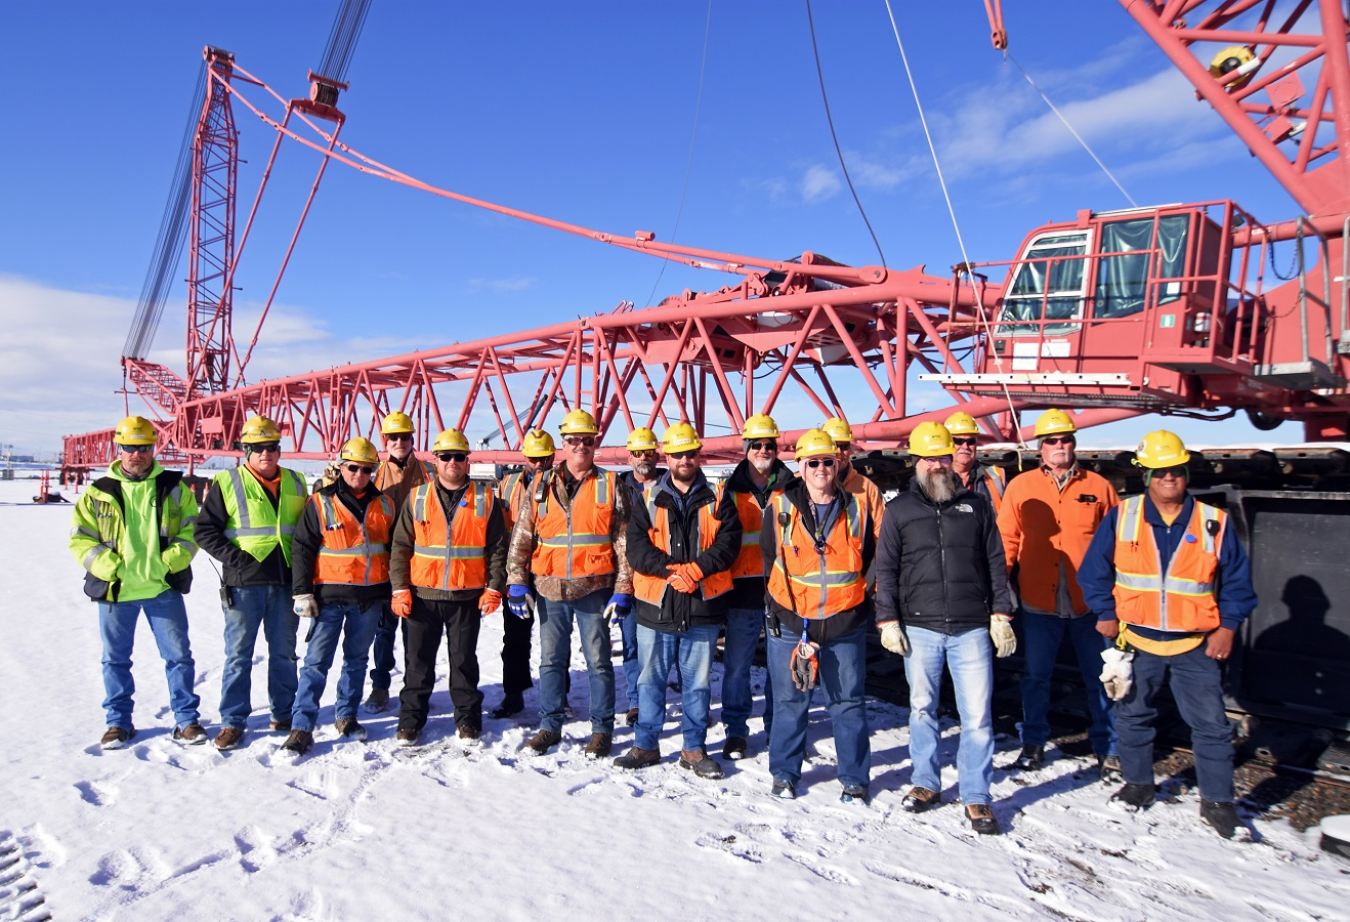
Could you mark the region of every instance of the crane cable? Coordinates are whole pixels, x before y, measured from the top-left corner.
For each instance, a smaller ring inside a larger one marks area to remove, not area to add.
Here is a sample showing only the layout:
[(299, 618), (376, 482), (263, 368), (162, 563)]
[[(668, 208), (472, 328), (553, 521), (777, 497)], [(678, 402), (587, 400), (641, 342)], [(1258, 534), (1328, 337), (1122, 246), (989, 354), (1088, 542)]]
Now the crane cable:
[[(988, 340), (992, 342), (992, 333), (983, 301), (983, 289), (975, 284), (970, 261), (932, 137), (898, 28), (890, 0), (884, 0), (908, 80), (953, 226), (962, 255), (964, 269), (972, 277), (971, 286), (975, 297), (980, 323)], [(1006, 381), (1000, 381), (1001, 388), (1007, 401), (1013, 425), (1013, 430), (1019, 449), (1030, 450), (1021, 434), (1020, 419)], [(991, 350), (996, 366), (1002, 375), (1003, 361), (997, 351)]]

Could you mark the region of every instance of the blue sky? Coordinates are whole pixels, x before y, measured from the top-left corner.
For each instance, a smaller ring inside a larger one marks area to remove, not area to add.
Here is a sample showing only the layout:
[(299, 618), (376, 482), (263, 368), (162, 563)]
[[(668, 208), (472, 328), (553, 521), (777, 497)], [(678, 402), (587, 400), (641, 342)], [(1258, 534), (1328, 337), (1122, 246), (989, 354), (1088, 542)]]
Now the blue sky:
[[(645, 229), (671, 240), (689, 165), (677, 243), (784, 258), (809, 250), (855, 265), (876, 262), (875, 250), (839, 174), (818, 85), (803, 2), (714, 2), (700, 96), (707, 3), (427, 3), (375, 0), (349, 74), (344, 142), (437, 186), (615, 233)], [(150, 259), (205, 43), (219, 45), (285, 96), (306, 94), (305, 70), (317, 67), (337, 3), (127, 4), (16, 1), (0, 6), (0, 125), (0, 299), (7, 335), (0, 342), (0, 442), (53, 451), (61, 434), (109, 426), (121, 413), (119, 355)], [(662, 266), (660, 262), (445, 201), (334, 165), (323, 184), (267, 325), (249, 377), (271, 377), (538, 326), (680, 291), (720, 287), (726, 276)], [(1297, 215), (1292, 202), (1113, 0), (1005, 0), (1011, 50), (1142, 205), (1232, 197), (1267, 223)], [(892, 0), (973, 260), (1012, 259), (1026, 233), (1042, 223), (1129, 204), (990, 43), (982, 2)], [(960, 258), (883, 2), (816, 2), (812, 8), (834, 123), (861, 197), (892, 268), (928, 264), (939, 275)], [(313, 152), (285, 145), (237, 279), (235, 336), (247, 340), (317, 165)], [(1242, 418), (1223, 423), (1168, 422), (1191, 441), (1208, 444), (1302, 440), (1301, 426), (1257, 434)], [(240, 226), (272, 142), (270, 131), (236, 105), (241, 134)], [(172, 293), (152, 358), (181, 369), (185, 285)], [(1094, 430), (1083, 444), (1130, 444), (1159, 421), (1147, 417)], [(949, 402), (921, 392), (911, 411)]]

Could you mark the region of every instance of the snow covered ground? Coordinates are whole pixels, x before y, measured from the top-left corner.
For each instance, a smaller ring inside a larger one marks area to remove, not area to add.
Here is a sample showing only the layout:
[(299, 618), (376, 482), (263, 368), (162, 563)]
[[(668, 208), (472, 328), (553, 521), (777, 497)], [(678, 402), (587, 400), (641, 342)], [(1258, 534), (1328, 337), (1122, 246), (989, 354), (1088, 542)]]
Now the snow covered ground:
[[(582, 757), (589, 728), (580, 653), (574, 659), (573, 719), (559, 752), (541, 758), (522, 753), (531, 721), (488, 720), (479, 746), (454, 740), (448, 693), (437, 691), (425, 748), (396, 751), (394, 713), (369, 718), (370, 742), (337, 744), (331, 727), (332, 675), (315, 750), (297, 765), (278, 758), (265, 709), (256, 712), (245, 747), (227, 754), (173, 744), (163, 669), (143, 621), (136, 645), (137, 737), (126, 750), (104, 753), (96, 744), (104, 728), (95, 608), (81, 595), (79, 570), (66, 551), (70, 506), (0, 505), (0, 558), (6, 562), (0, 625), (0, 918), (115, 919), (600, 918), (760, 919), (1013, 918), (1293, 920), (1350, 918), (1350, 862), (1319, 851), (1317, 829), (1301, 835), (1286, 824), (1255, 820), (1240, 841), (1224, 842), (1197, 821), (1197, 794), (1189, 790), (1139, 816), (1117, 811), (1084, 762), (1060, 758), (1029, 779), (995, 773), (995, 811), (1007, 834), (989, 839), (970, 833), (955, 797), (955, 772), (944, 774), (946, 806), (917, 818), (898, 809), (909, 775), (905, 709), (873, 701), (873, 803), (869, 806), (839, 804), (827, 717), (817, 714), (802, 795), (795, 803), (773, 800), (758, 717), (752, 721), (754, 755), (711, 784), (675, 766), (676, 723), (668, 724), (663, 765), (630, 775)], [(188, 605), (204, 722), (215, 735), (222, 654), (216, 576), (201, 556)], [(500, 620), (486, 621), (479, 649), (488, 704), (500, 696)], [(25, 481), (0, 484), (0, 503), (25, 502), (37, 488)], [(259, 643), (254, 676), (254, 707), (265, 703), (264, 647)], [(631, 745), (631, 730), (619, 728), (615, 753)], [(711, 732), (709, 750), (721, 752), (721, 726)], [(1016, 741), (1003, 739), (998, 762), (1006, 761)]]

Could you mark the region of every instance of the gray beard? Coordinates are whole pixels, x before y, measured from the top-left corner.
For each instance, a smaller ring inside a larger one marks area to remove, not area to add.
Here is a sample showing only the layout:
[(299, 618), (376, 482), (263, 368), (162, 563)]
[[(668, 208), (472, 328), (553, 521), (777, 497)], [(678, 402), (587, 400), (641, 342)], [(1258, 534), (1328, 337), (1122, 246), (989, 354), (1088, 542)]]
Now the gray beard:
[(949, 501), (955, 496), (956, 492), (955, 482), (950, 472), (942, 467), (930, 470), (920, 470), (915, 473), (921, 490), (933, 502), (940, 505)]
[(656, 466), (654, 461), (647, 461), (633, 465), (634, 472), (643, 478), (650, 478), (654, 473)]
[(761, 475), (766, 475), (772, 470), (774, 459), (760, 459), (756, 458), (751, 460), (752, 465)]

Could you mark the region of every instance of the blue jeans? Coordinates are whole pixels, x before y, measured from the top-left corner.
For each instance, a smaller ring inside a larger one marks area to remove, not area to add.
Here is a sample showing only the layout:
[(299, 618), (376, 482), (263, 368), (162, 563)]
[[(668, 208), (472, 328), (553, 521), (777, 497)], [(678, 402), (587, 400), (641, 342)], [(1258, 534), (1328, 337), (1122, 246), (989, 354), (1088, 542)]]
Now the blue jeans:
[(582, 648), (588, 668), (592, 732), (612, 733), (614, 724), (615, 688), (608, 623), (602, 612), (612, 594), (611, 589), (604, 589), (572, 601), (555, 601), (539, 595), (536, 600), (540, 635), (540, 683), (541, 729), (561, 733), (566, 702), (566, 678), (569, 668), (573, 619), (579, 629)]
[(323, 603), (300, 671), (299, 686), (293, 711), (293, 729), (312, 732), (315, 726), (328, 672), (333, 662), (336, 650), (341, 639), (343, 661), (334, 710), (334, 719), (355, 718), (362, 697), (369, 652), (383, 607), (383, 602), (373, 602), (362, 608), (353, 602)]
[(1203, 800), (1233, 802), (1233, 764), (1232, 727), (1226, 717), (1219, 664), (1205, 654), (1205, 644), (1197, 648), (1184, 654), (1163, 656), (1137, 650), (1133, 662), (1133, 686), (1125, 698), (1116, 703), (1120, 754), (1124, 779), (1127, 783), (1154, 784), (1153, 746), (1157, 713), (1154, 701), (1166, 679), (1182, 716), (1191, 729), (1195, 768)]
[(683, 714), (681, 723), (683, 751), (697, 751), (705, 749), (711, 693), (711, 665), (719, 629), (719, 625), (696, 625), (681, 633), (657, 631), (640, 625), (636, 629), (641, 668), (638, 682), (639, 716), (634, 735), (634, 746), (649, 750), (659, 750), (659, 735), (665, 723), (667, 678), (673, 665), (678, 664), (682, 687)]
[(163, 660), (176, 728), (199, 721), (200, 697), (194, 692), (195, 666), (190, 647), (187, 618), (182, 594), (175, 590), (166, 590), (154, 598), (134, 601), (98, 604), (100, 632), (102, 641), (102, 671), (106, 694), (104, 705), (108, 725), (130, 730), (133, 726), (132, 720), (134, 685), (131, 657), (138, 615), (143, 611)]
[(910, 687), (910, 752), (912, 763), (912, 784), (940, 793), (938, 702), (944, 664), (950, 669), (961, 725), (957, 761), (960, 797), (964, 805), (989, 804), (994, 744), (991, 703), (993, 686), (993, 650), (989, 631), (982, 627), (951, 635), (912, 626), (907, 631), (912, 653), (904, 660), (907, 681)]
[(630, 708), (638, 707), (640, 667), (637, 616), (634, 608), (621, 622), (622, 654), (623, 668), (626, 679), (626, 692)]
[(294, 614), (290, 586), (274, 584), (230, 588), (234, 605), (223, 607), (225, 657), (221, 687), (220, 718), (223, 727), (244, 729), (252, 709), (251, 694), (252, 660), (260, 627), (264, 633), (268, 650), (268, 694), (272, 721), (290, 720), (298, 683), (296, 647), (299, 617)]
[(1117, 754), (1117, 740), (1112, 708), (1099, 677), (1102, 666), (1101, 653), (1111, 642), (1096, 631), (1096, 615), (1090, 614), (1069, 618), (1033, 613), (1023, 609), (1020, 613), (1024, 641), (1025, 673), (1022, 680), (1024, 714), (1021, 735), (1023, 745), (1045, 746), (1051, 732), (1048, 720), (1052, 676), (1059, 648), (1066, 631), (1074, 648), (1083, 679), (1091, 721), (1088, 736), (1095, 753), (1101, 756)]
[[(726, 636), (723, 659), (724, 669), (722, 688), (722, 716), (726, 729), (726, 736), (749, 739), (748, 723), (753, 707), (753, 694), (751, 688), (751, 669), (764, 621), (764, 611), (755, 609), (728, 609), (725, 628)], [(766, 671), (764, 721), (766, 736), (770, 732), (773, 718), (772, 671)]]
[[(395, 651), (396, 634), (401, 620), (386, 607), (377, 624), (377, 629), (373, 642), (371, 656), (372, 660), (369, 675), (372, 689), (389, 689), (392, 681), (392, 672), (396, 664)], [(403, 629), (406, 649), (406, 624)]]
[[(865, 671), (865, 630), (861, 627), (853, 632), (823, 644), (818, 652), (818, 681), (825, 691), (835, 740), (838, 778), (842, 784), (868, 786), (870, 776), (870, 743), (864, 691)], [(774, 723), (769, 742), (770, 772), (773, 778), (795, 784), (800, 780), (806, 741), (811, 695), (796, 688), (791, 675), (791, 659), (799, 637), (784, 629), (779, 637), (768, 636), (769, 671), (773, 676)]]

